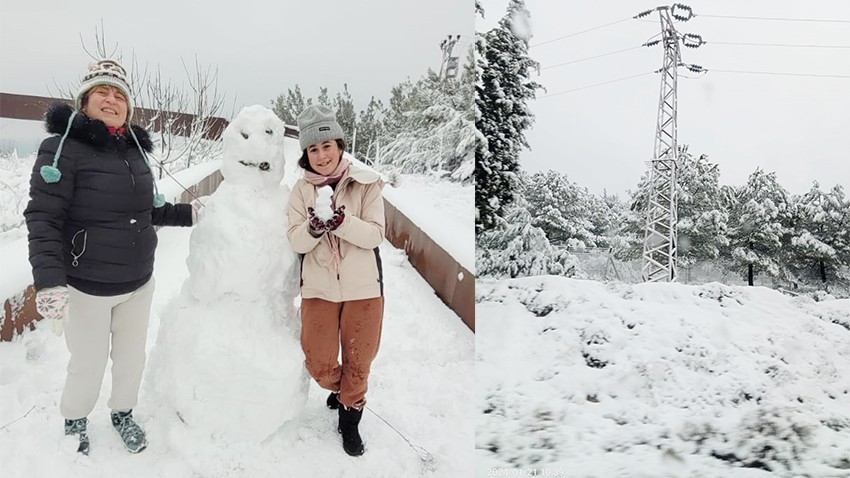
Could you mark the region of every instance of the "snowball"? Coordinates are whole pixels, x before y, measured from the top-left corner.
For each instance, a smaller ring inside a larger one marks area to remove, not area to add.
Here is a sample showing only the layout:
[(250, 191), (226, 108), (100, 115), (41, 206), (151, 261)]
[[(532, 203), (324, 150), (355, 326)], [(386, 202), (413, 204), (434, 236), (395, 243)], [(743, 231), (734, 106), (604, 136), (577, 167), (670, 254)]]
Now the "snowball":
[(331, 198), (333, 193), (331, 186), (323, 186), (318, 189), (315, 210), (316, 215), (320, 220), (325, 221), (330, 220), (333, 216), (332, 202)]

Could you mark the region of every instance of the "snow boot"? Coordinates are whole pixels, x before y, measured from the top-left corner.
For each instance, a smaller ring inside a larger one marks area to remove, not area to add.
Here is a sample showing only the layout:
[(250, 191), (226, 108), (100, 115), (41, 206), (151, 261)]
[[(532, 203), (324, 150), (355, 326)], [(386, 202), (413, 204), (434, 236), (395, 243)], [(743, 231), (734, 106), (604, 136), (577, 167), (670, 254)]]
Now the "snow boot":
[(342, 435), (343, 447), (346, 453), (351, 456), (357, 456), (362, 455), (365, 451), (361, 437), (358, 430), (358, 426), (362, 416), (362, 410), (358, 410), (353, 408), (347, 408), (341, 404), (338, 408), (339, 412), (339, 421), (338, 430)]
[(64, 427), (65, 436), (73, 435), (77, 435), (80, 441), (77, 452), (85, 455), (89, 455), (90, 445), (89, 438), (87, 434), (87, 417), (70, 420), (65, 418)]
[(338, 409), (340, 404), (338, 400), (339, 394), (339, 392), (331, 392), (326, 401), (327, 407), (330, 409), (334, 410)]
[(122, 412), (113, 410), (111, 413), (111, 420), (114, 427), (120, 435), (126, 449), (131, 453), (138, 453), (145, 449), (148, 444), (144, 432), (135, 421), (132, 415), (132, 410)]

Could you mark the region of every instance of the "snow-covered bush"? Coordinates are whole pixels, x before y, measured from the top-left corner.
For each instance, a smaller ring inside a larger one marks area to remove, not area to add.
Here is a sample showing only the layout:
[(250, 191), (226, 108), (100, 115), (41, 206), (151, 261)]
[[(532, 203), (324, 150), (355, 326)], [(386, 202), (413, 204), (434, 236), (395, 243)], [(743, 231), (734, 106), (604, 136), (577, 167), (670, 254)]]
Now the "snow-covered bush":
[(15, 150), (8, 152), (0, 152), (0, 245), (14, 240), (25, 235), (23, 212), (29, 200), (29, 184), (30, 176), (35, 160), (35, 154), (20, 158)]

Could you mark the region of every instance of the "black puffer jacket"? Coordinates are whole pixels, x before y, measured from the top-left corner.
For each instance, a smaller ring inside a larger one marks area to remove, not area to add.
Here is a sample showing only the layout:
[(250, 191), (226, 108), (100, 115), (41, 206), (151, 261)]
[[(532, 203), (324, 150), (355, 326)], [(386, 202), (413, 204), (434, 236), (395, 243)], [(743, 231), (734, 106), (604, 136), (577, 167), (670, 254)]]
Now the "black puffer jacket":
[[(55, 153), (65, 132), (72, 110), (67, 104), (54, 104), (46, 115), (46, 131), (59, 135), (43, 140), (30, 181), (30, 200), (24, 213), (29, 233), (29, 257), (33, 269), (34, 285), (37, 290), (69, 284), (84, 292), (95, 295), (117, 295), (133, 291), (149, 280), (152, 274), (157, 237), (153, 225), (192, 226), (192, 210), (189, 204), (166, 204), (158, 209), (153, 207), (153, 175), (135, 142), (128, 132), (121, 137), (110, 135), (104, 123), (79, 114), (75, 116), (69, 133), (63, 144), (57, 167), (61, 173), (61, 180), (48, 185), (40, 174), (40, 167), (53, 164)], [(131, 126), (142, 148), (150, 153), (152, 145), (148, 132), (137, 126)]]

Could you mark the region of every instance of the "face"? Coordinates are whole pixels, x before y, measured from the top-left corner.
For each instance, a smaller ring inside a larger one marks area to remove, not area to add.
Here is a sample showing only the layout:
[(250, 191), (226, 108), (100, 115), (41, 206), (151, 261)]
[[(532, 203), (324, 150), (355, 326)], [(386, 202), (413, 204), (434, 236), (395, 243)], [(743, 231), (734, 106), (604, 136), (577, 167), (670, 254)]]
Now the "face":
[(127, 99), (123, 92), (117, 88), (107, 85), (99, 85), (92, 88), (87, 94), (88, 98), (83, 111), (89, 118), (102, 121), (108, 126), (116, 128), (121, 127), (126, 123), (128, 111), (128, 106)]
[(325, 176), (330, 175), (336, 169), (339, 164), (342, 153), (335, 140), (328, 140), (321, 143), (311, 145), (307, 150), (309, 165), (319, 174)]

